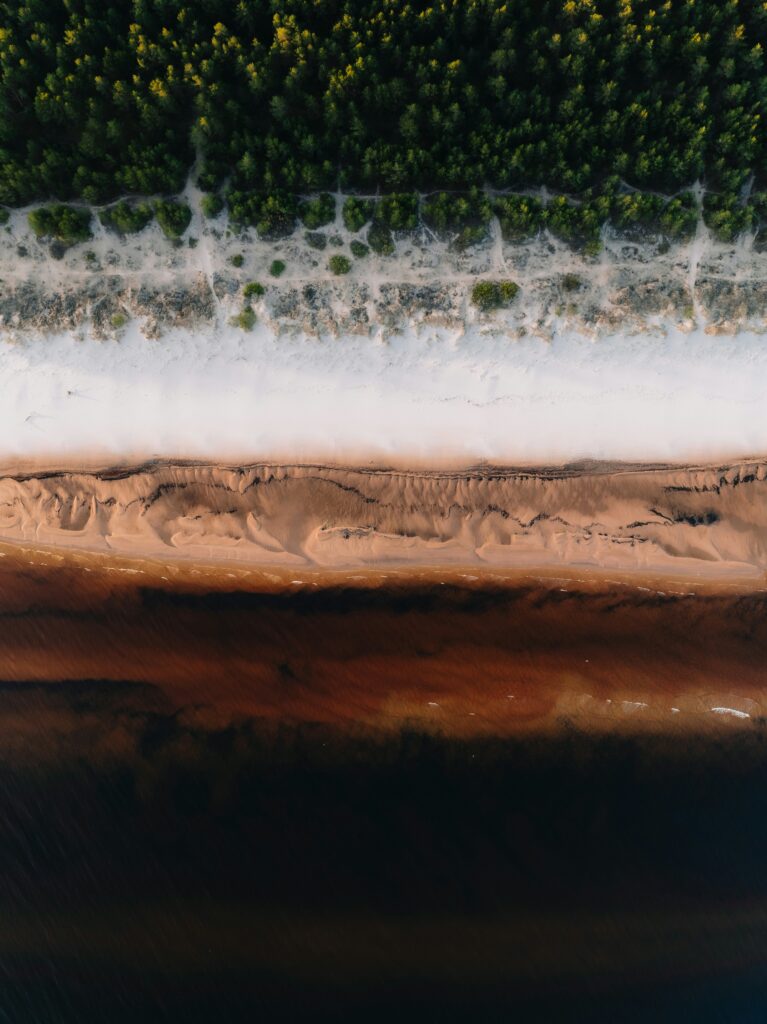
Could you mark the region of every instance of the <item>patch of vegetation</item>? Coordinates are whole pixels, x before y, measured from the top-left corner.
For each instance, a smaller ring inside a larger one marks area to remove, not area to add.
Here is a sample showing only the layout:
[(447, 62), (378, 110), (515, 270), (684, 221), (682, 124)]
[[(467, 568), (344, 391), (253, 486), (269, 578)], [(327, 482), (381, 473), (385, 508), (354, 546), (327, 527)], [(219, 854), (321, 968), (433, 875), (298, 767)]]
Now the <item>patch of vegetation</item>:
[(4, 226), (9, 222), (10, 213), (8, 209), (0, 206), (0, 226)]
[(389, 193), (381, 198), (376, 204), (374, 212), (374, 222), (387, 227), (392, 231), (407, 231), (417, 229), (419, 216), (417, 194), (411, 193)]
[(316, 250), (324, 250), (327, 245), (327, 237), (324, 233), (318, 232), (306, 232), (304, 238), (307, 244), (310, 247)]
[(386, 225), (374, 222), (369, 229), (367, 235), (367, 242), (371, 250), (377, 254), (386, 256), (391, 255), (395, 252), (395, 246), (391, 231)]
[(246, 300), (256, 297), (257, 298), (263, 296), (265, 293), (265, 288), (260, 282), (249, 282), (244, 286), (243, 293)]
[(103, 226), (121, 235), (133, 234), (143, 230), (154, 217), (154, 209), (150, 203), (130, 202), (123, 200), (100, 211), (99, 219)]
[(692, 193), (686, 192), (679, 196), (672, 198), (666, 205), (660, 216), (660, 228), (664, 235), (671, 239), (682, 240), (691, 238), (696, 232), (698, 221), (698, 208)]
[(705, 223), (717, 240), (724, 242), (734, 242), (738, 236), (753, 230), (757, 223), (756, 211), (753, 205), (746, 203), (735, 197), (711, 194), (705, 194), (703, 208), (703, 215)]
[(172, 240), (179, 240), (188, 227), (192, 216), (192, 212), (188, 205), (181, 202), (169, 200), (161, 200), (155, 204), (155, 215), (160, 226), (166, 237)]
[(577, 274), (571, 273), (566, 273), (562, 278), (561, 284), (564, 291), (569, 292), (574, 292), (580, 290), (583, 284), (582, 279)]
[(423, 203), (422, 218), (425, 224), (439, 237), (443, 239), (451, 238), (453, 246), (460, 251), (471, 245), (482, 241), (487, 237), (490, 218), (492, 214), (491, 204), (487, 196), (476, 190), (466, 195), (459, 195), (442, 192), (428, 197)]
[(374, 209), (374, 203), (369, 200), (364, 200), (351, 196), (345, 199), (342, 211), (342, 215), (345, 227), (351, 232), (355, 233), (361, 230), (372, 218)]
[(525, 240), (537, 236), (545, 225), (545, 210), (543, 205), (538, 199), (520, 195), (511, 195), (497, 198), (493, 203), (493, 209), (499, 220), (502, 236), (505, 241), (516, 242)]
[(691, 193), (669, 199), (660, 195), (638, 192), (633, 192), (615, 196), (612, 202), (610, 220), (619, 231), (630, 234), (638, 231), (664, 235), (671, 239), (677, 240), (691, 237), (695, 231), (698, 217), (696, 204)]
[(509, 306), (513, 301), (519, 290), (519, 286), (511, 280), (499, 281), (482, 280), (475, 283), (472, 289), (471, 296), (472, 303), (482, 311), (488, 311)]
[(346, 256), (339, 254), (335, 254), (328, 260), (328, 268), (334, 275), (346, 275), (351, 269), (351, 262)]
[(219, 193), (212, 192), (203, 195), (200, 204), (201, 211), (206, 218), (211, 219), (216, 217), (224, 210), (225, 202), (223, 198)]
[(286, 268), (286, 264), (281, 259), (276, 259), (272, 261), (269, 269), (269, 273), (276, 278), (280, 277)]
[(297, 212), (297, 200), (295, 196), (281, 191), (269, 193), (234, 191), (228, 192), (227, 198), (231, 220), (234, 225), (255, 227), (259, 237), (265, 240), (278, 240), (291, 234), (295, 227)]
[(370, 251), (369, 247), (357, 239), (353, 239), (350, 244), (350, 249), (354, 257), (360, 259), (366, 257)]
[(119, 330), (127, 324), (128, 320), (127, 316), (121, 312), (117, 312), (112, 315), (110, 319), (111, 326), (115, 329)]
[(230, 321), (231, 325), (246, 331), (251, 331), (257, 322), (257, 316), (253, 309), (248, 305), (243, 308), (240, 313), (232, 317)]
[(545, 224), (552, 234), (575, 249), (581, 249), (585, 254), (593, 255), (600, 251), (601, 245), (600, 239), (601, 229), (609, 214), (609, 197), (601, 196), (594, 200), (587, 195), (583, 200), (576, 203), (563, 196), (557, 196), (551, 199), (545, 208)]
[(233, 254), (229, 259), (230, 264), (234, 267), (240, 269), (243, 265), (244, 261), (244, 257), (242, 253)]
[(326, 192), (313, 199), (304, 201), (299, 204), (298, 215), (306, 227), (311, 230), (315, 230), (334, 221), (335, 217), (335, 198)]
[(28, 213), (28, 223), (38, 238), (49, 238), (69, 246), (89, 239), (93, 236), (90, 227), (91, 219), (91, 212), (63, 204), (56, 204), (38, 208)]

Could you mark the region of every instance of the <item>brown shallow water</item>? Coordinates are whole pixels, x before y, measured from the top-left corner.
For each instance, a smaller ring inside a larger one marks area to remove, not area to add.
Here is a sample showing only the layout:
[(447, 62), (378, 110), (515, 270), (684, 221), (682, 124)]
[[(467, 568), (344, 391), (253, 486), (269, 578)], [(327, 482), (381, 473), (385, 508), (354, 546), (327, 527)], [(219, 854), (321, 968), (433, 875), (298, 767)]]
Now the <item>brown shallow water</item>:
[[(61, 554), (7, 545), (0, 552), (0, 673), (8, 702), (15, 691), (11, 684), (101, 680), (107, 696), (110, 683), (136, 683), (143, 699), (175, 712), (191, 708), (217, 722), (244, 716), (283, 722), (318, 722), (355, 729), (394, 730), (413, 728), (455, 736), (504, 736), (569, 728), (640, 731), (758, 728), (767, 710), (767, 592), (750, 584), (701, 585), (684, 579), (620, 577), (588, 573), (543, 574), (430, 570), (376, 573), (233, 573), (214, 566), (177, 566), (74, 553)], [(44, 708), (24, 726), (39, 728)]]
[(767, 998), (767, 725), (767, 596), (758, 577), (615, 573), (577, 568), (533, 570), (407, 567), (327, 571), (134, 559), (27, 544), (0, 545), (0, 1020), (31, 1022), (270, 1020), (406, 1019), (752, 1021)]

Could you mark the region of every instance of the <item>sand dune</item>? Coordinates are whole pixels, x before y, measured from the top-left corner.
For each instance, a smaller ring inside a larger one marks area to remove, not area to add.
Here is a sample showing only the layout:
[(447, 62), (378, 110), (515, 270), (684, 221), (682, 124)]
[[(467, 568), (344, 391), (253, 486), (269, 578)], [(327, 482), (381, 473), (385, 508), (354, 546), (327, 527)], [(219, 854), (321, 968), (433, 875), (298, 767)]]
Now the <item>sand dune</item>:
[(767, 567), (767, 461), (757, 460), (720, 466), (682, 468), (584, 465), (536, 471), (478, 469), (448, 472), (402, 472), (316, 466), (253, 466), (237, 468), (187, 463), (156, 463), (128, 470), (82, 472), (10, 473), (0, 477), (0, 540), (134, 556), (267, 566), (337, 568), (393, 565), (424, 566), (481, 565), (503, 567), (589, 566), (603, 570), (683, 573), (712, 579), (738, 575), (760, 582)]

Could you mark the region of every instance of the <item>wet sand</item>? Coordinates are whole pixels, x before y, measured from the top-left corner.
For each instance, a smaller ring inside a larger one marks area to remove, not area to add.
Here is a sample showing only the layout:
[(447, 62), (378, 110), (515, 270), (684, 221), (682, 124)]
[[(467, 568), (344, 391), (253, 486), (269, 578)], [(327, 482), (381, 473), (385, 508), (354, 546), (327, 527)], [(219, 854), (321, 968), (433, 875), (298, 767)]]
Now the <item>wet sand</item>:
[[(79, 711), (71, 717), (62, 698), (67, 682), (100, 681), (90, 687), (104, 707), (113, 692), (136, 711), (159, 709), (214, 724), (246, 718), (288, 723), (323, 723), (355, 732), (417, 730), (459, 737), (555, 733), (572, 728), (600, 731), (760, 730), (767, 711), (767, 593), (750, 580), (708, 582), (575, 571), (474, 571), (450, 569), (280, 572), (140, 560), (5, 544), (0, 547), (0, 723), (8, 744), (22, 748), (28, 735), (82, 733), (90, 719)], [(38, 714), (17, 716), (17, 702), (37, 704)], [(113, 730), (101, 734), (98, 716), (90, 724), (107, 748)]]

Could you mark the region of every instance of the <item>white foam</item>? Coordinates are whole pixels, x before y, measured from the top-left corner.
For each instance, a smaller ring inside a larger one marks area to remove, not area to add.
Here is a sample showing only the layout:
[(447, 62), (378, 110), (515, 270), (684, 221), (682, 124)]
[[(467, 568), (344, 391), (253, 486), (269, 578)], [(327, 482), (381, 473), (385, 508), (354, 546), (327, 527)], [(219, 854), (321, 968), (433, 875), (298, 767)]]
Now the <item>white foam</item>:
[(728, 707), (712, 707), (711, 711), (718, 714), (727, 715), (742, 719), (747, 719), (751, 717), (749, 713)]

